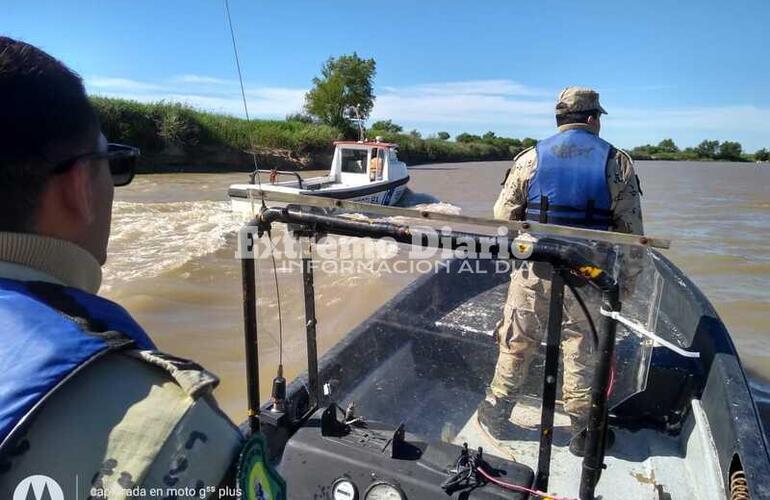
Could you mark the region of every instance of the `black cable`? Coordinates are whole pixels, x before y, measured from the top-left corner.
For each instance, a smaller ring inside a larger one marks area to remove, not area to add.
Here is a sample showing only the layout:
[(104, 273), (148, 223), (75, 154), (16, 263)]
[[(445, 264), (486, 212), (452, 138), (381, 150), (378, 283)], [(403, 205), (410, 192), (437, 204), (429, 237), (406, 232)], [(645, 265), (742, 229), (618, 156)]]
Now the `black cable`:
[(573, 295), (576, 299), (579, 305), (589, 324), (592, 335), (594, 350), (598, 349), (598, 333), (592, 318), (583, 299), (576, 289), (567, 279), (563, 280)]
[[(247, 124), (250, 122), (250, 118), (245, 91), (239, 57), (230, 11), (228, 0), (224, 0), (227, 19), (232, 42), (238, 76), (245, 115)], [(250, 152), (253, 160), (254, 170), (250, 174), (250, 183), (254, 184), (255, 177), (260, 188), (262, 207), (266, 207), (264, 192), (261, 191), (261, 179), (255, 151), (256, 149), (253, 141), (250, 137), (251, 150)]]

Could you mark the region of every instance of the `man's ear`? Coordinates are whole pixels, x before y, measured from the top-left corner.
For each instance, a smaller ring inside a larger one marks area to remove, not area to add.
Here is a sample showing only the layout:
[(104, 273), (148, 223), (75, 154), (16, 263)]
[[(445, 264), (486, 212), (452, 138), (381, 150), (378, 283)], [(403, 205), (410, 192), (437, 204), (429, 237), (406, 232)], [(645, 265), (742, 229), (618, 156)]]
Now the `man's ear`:
[(594, 131), (598, 134), (600, 130), (600, 120), (599, 116), (601, 116), (597, 114), (595, 115), (589, 115), (586, 124)]
[(61, 209), (66, 210), (71, 218), (85, 224), (89, 224), (94, 217), (93, 203), (92, 174), (88, 160), (78, 160), (72, 167), (65, 172), (57, 175), (51, 180), (59, 185), (55, 186), (61, 205)]

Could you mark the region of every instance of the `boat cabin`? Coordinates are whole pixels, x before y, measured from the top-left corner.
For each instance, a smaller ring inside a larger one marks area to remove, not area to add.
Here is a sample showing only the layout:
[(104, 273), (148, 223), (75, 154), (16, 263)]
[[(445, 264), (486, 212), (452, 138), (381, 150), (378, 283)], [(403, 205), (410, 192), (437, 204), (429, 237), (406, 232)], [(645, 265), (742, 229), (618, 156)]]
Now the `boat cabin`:
[(398, 160), (396, 153), (397, 144), (373, 141), (336, 141), (334, 155), (329, 176), (337, 182), (350, 185), (356, 185), (402, 177), (406, 175), (406, 165)]
[(396, 205), (406, 189), (409, 178), (406, 164), (398, 159), (396, 153), (397, 144), (376, 141), (336, 141), (333, 158), (327, 175), (305, 178), (297, 171), (263, 170), (259, 169), (252, 172), (249, 184), (232, 184), (228, 193), (235, 211), (250, 211), (254, 208), (253, 199), (270, 193), (283, 194), (301, 194), (342, 199), (349, 199), (378, 205)]

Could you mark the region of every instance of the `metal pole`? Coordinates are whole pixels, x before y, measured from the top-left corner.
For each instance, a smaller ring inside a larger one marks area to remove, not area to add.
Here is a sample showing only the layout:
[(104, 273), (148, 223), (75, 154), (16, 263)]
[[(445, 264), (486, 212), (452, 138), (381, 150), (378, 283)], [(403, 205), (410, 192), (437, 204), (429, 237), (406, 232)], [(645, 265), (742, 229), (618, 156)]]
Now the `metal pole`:
[[(594, 500), (595, 488), (604, 467), (605, 439), (607, 431), (607, 419), (608, 409), (607, 402), (617, 323), (611, 318), (603, 316), (600, 329), (598, 351), (598, 359), (591, 391), (591, 404), (588, 421), (585, 453), (583, 461), (579, 496), (581, 500)], [(618, 287), (616, 283), (611, 289), (604, 291), (602, 297), (603, 307), (607, 310), (615, 311), (620, 307)]]
[(318, 365), (317, 344), (315, 302), (313, 271), (312, 242), (311, 237), (308, 237), (307, 246), (302, 245), (302, 265), (305, 309), (306, 331), (307, 358), (308, 362), (309, 404), (309, 410), (312, 411), (316, 408), (320, 401), (320, 388), (318, 372)]
[(553, 435), (553, 429), (556, 395), (556, 385), (558, 373), (558, 361), (560, 348), (564, 291), (564, 279), (559, 269), (554, 269), (552, 274), (547, 333), (545, 363), (543, 382), (538, 467), (534, 487), (545, 492), (548, 488)]
[(256, 297), (256, 284), (255, 263), (252, 257), (241, 257), (242, 277), (244, 328), (248, 411), (247, 413), (249, 427), (252, 433), (259, 432), (260, 428), (258, 416), (259, 412), (259, 368), (257, 334)]

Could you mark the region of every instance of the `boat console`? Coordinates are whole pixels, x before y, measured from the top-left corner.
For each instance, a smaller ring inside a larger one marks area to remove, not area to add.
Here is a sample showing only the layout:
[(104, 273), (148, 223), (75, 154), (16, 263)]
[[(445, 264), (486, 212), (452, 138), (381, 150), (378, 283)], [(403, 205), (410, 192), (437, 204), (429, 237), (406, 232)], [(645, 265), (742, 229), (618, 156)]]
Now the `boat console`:
[[(293, 498), (330, 498), (334, 500), (423, 499), (467, 498), (472, 490), (472, 497), (482, 499), (511, 498), (527, 499), (527, 494), (499, 488), (490, 482), (477, 480), (478, 472), (462, 466), (462, 457), (480, 456), (485, 472), (507, 483), (527, 487), (532, 484), (534, 474), (530, 467), (464, 447), (438, 441), (425, 440), (406, 431), (403, 424), (396, 427), (344, 413), (333, 403), (325, 409), (319, 410), (287, 439), (278, 470), (283, 476), (292, 478), (291, 493)], [(447, 481), (456, 475), (461, 475), (453, 482)]]

